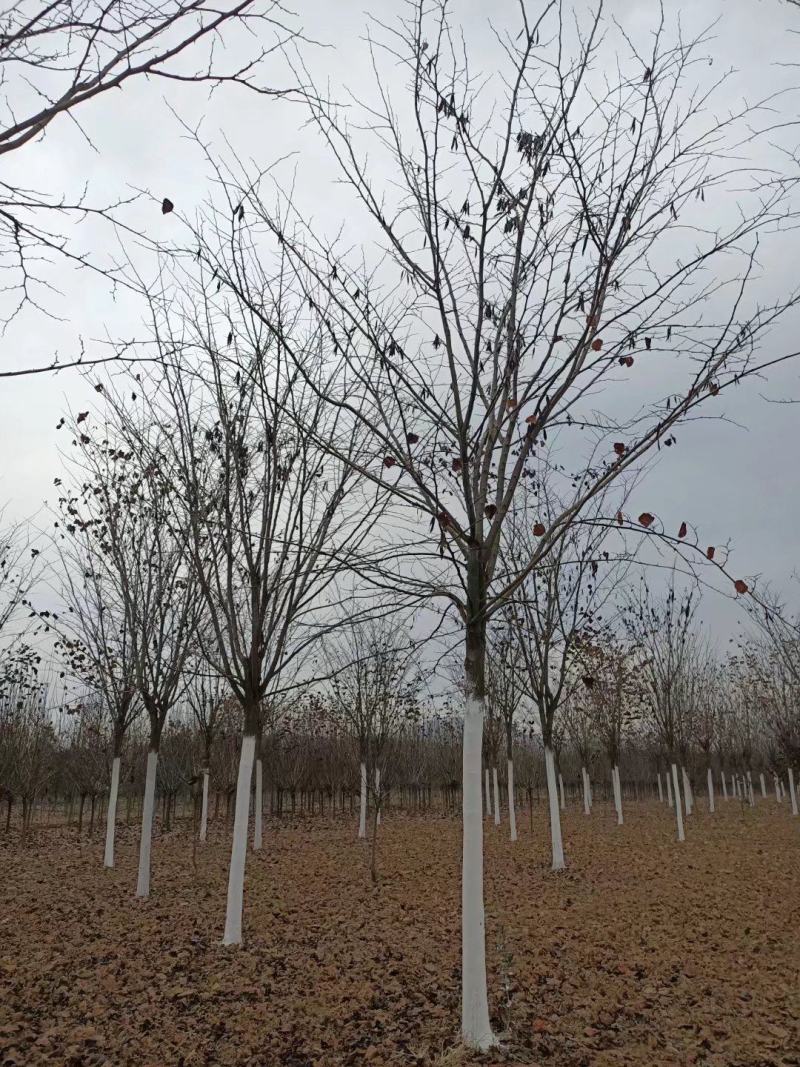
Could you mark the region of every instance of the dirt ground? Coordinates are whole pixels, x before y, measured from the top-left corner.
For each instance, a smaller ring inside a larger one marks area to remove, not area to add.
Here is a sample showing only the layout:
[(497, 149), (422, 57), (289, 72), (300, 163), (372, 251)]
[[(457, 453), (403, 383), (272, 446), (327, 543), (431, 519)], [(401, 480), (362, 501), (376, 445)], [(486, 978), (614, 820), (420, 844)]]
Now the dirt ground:
[(381, 886), (369, 885), (366, 847), (355, 840), (355, 825), (344, 819), (267, 823), (263, 853), (248, 855), (244, 947), (222, 947), (229, 843), (224, 827), (215, 827), (194, 868), (188, 827), (155, 839), (150, 901), (135, 900), (136, 834), (120, 826), (116, 870), (102, 869), (102, 841), (79, 845), (72, 830), (40, 828), (23, 852), (14, 833), (0, 836), (0, 1064), (129, 1067), (396, 1065), (541, 1064), (574, 1067), (705, 1065), (740, 1067), (800, 1064), (800, 821), (770, 800), (749, 811), (732, 800), (712, 817), (700, 810), (689, 820), (687, 843), (677, 846), (668, 811), (654, 804), (628, 805), (623, 828), (600, 806), (589, 820), (576, 808), (564, 813), (568, 871), (549, 872), (544, 806), (520, 817), (521, 838), (512, 846), (505, 826), (486, 825), (487, 954), (493, 1022), (503, 1044), (483, 1059), (458, 1049), (459, 985), (460, 826), (450, 818), (389, 816), (380, 831)]

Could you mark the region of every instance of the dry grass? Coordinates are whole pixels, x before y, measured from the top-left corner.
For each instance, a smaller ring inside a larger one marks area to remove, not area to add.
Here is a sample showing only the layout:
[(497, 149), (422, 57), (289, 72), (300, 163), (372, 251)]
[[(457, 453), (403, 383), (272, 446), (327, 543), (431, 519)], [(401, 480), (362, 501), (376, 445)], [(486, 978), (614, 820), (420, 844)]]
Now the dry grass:
[(367, 852), (350, 822), (267, 823), (264, 852), (248, 856), (244, 948), (221, 947), (229, 841), (219, 826), (193, 868), (191, 841), (185, 829), (157, 839), (154, 846), (153, 894), (150, 902), (135, 901), (136, 839), (121, 827), (116, 870), (101, 868), (102, 842), (81, 846), (62, 829), (39, 829), (25, 852), (0, 832), (0, 1064), (136, 1067), (408, 1064), (453, 1067), (482, 1063), (668, 1067), (691, 1064), (738, 1067), (800, 1064), (800, 821), (769, 800), (752, 812), (731, 801), (713, 818), (700, 811), (689, 820), (688, 841), (677, 846), (668, 812), (655, 805), (628, 806), (625, 827), (615, 827), (610, 811), (597, 809), (590, 820), (573, 808), (565, 817), (569, 870), (557, 876), (548, 871), (544, 807), (534, 814), (533, 834), (523, 814), (520, 841), (512, 847), (505, 827), (486, 826), (487, 945), (494, 1024), (506, 1036), (502, 1048), (481, 1059), (458, 1047), (460, 827), (450, 819), (385, 819), (380, 848), (381, 886), (369, 886)]

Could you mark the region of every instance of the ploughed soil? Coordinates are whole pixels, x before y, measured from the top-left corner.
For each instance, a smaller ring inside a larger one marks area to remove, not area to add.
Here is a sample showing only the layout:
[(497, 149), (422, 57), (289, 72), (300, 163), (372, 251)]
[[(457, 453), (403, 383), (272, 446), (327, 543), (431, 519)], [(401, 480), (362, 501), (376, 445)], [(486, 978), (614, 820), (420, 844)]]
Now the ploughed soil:
[(194, 859), (189, 823), (154, 841), (152, 895), (146, 902), (135, 899), (137, 834), (120, 825), (115, 870), (102, 869), (102, 834), (80, 844), (73, 828), (37, 827), (23, 850), (16, 830), (0, 834), (0, 1065), (112, 1065), (116, 1067), (407, 1065), (527, 1064), (604, 1067), (704, 1064), (726, 1067), (800, 1066), (800, 820), (769, 798), (750, 811), (737, 801), (721, 802), (712, 817), (701, 803), (688, 821), (687, 842), (677, 845), (670, 811), (654, 803), (627, 804), (625, 826), (617, 827), (609, 807), (598, 805), (590, 819), (573, 806), (563, 814), (568, 871), (550, 872), (544, 804), (520, 815), (520, 841), (511, 844), (506, 825), (485, 824), (487, 949), (491, 1012), (501, 1044), (485, 1057), (458, 1048), (460, 952), (460, 825), (452, 817), (387, 815), (379, 832), (380, 885), (370, 885), (367, 850), (348, 817), (266, 821), (263, 852), (247, 856), (244, 946), (222, 947), (230, 832), (220, 821)]

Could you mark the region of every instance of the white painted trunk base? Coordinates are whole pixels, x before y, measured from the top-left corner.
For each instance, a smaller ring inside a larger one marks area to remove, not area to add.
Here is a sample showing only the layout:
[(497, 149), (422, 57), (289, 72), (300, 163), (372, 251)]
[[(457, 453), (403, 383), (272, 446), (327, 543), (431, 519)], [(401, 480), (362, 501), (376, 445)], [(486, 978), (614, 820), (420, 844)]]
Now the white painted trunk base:
[(584, 814), (588, 817), (591, 813), (591, 805), (589, 795), (589, 778), (588, 773), (585, 767), (581, 767), (582, 774), (584, 807)]
[(149, 897), (150, 883), (151, 849), (158, 753), (152, 750), (148, 752), (147, 761), (140, 842), (138, 874), (136, 896), (142, 898)]
[(681, 842), (685, 841), (685, 836), (681, 800), (679, 779), (677, 766), (674, 762), (671, 767), (672, 775), (672, 782), (674, 791), (674, 795), (677, 825), (677, 840)]
[(489, 1020), (485, 949), (485, 923), (483, 889), (483, 807), (481, 793), (481, 777), (483, 721), (483, 703), (479, 698), (467, 697), (463, 730), (462, 805), (463, 826), (462, 877), (462, 1039), (467, 1046), (484, 1050), (496, 1043)]
[(563, 777), (559, 771), (558, 777), (560, 800), (560, 806), (561, 810), (565, 810), (565, 795)]
[(668, 804), (669, 808), (673, 808), (672, 780), (671, 772), (668, 770), (665, 775), (667, 784), (667, 792)]
[(223, 945), (237, 945), (241, 943), (242, 935), (243, 893), (247, 846), (251, 783), (255, 752), (255, 735), (245, 735), (242, 740), (237, 783), (233, 834), (227, 896), (226, 916)]
[(119, 785), (121, 758), (117, 755), (112, 762), (112, 770), (108, 806), (104, 858), (104, 867), (113, 868), (114, 864), (114, 852), (116, 817), (116, 813)]
[(511, 841), (516, 841), (518, 837), (516, 821), (514, 783), (514, 777), (513, 760), (509, 758), (507, 764), (507, 783), (510, 836)]
[(484, 778), (485, 790), (485, 799), (486, 815), (491, 817), (492, 813), (491, 795), (490, 786), (490, 774), (488, 766), (485, 770)]
[(552, 870), (561, 870), (565, 868), (559, 806), (555, 768), (554, 754), (551, 748), (545, 746), (545, 756), (546, 776), (549, 806), (551, 836)]
[(747, 792), (750, 806), (753, 807), (755, 806), (755, 800), (752, 779), (752, 775), (750, 769), (747, 772)]
[(209, 780), (210, 772), (206, 767), (203, 771), (203, 780), (201, 810), (199, 837), (199, 842), (203, 843), (207, 840), (208, 810)]
[(662, 786), (662, 782), (660, 772), (657, 772), (657, 783), (659, 799), (660, 804), (664, 802), (664, 795)]
[(263, 808), (263, 766), (262, 761), (259, 757), (255, 762), (254, 818), (254, 823), (253, 846), (254, 851), (261, 851), (263, 844), (262, 814)]
[(494, 822), (496, 826), (500, 826), (500, 814), (499, 785), (497, 768), (493, 767), (492, 771), (493, 779), (493, 791), (494, 813)]
[(788, 768), (788, 774), (790, 795), (792, 816), (798, 816), (798, 806), (797, 795), (794, 777), (793, 768)]
[(710, 766), (707, 771), (707, 782), (709, 805), (709, 813), (715, 813), (715, 801), (713, 777), (712, 770)]
[(775, 790), (776, 800), (779, 804), (781, 801), (781, 792), (779, 780), (776, 774), (774, 777), (774, 786)]
[(621, 785), (618, 766), (612, 766), (612, 781), (613, 793), (618, 825), (623, 825), (624, 821), (622, 806)]
[(358, 835), (359, 839), (366, 838), (367, 793), (367, 770), (366, 763), (362, 761), (360, 765), (360, 795), (359, 826)]
[(761, 796), (765, 799), (767, 795), (766, 788), (765, 777), (763, 773), (761, 773), (760, 776)]
[(375, 795), (376, 799), (375, 801), (377, 810), (376, 813), (376, 822), (379, 826), (381, 822), (381, 808), (380, 803), (381, 791), (381, 775), (380, 768), (376, 766), (375, 771)]
[(721, 773), (721, 780), (724, 800), (726, 801), (729, 799), (724, 770)]

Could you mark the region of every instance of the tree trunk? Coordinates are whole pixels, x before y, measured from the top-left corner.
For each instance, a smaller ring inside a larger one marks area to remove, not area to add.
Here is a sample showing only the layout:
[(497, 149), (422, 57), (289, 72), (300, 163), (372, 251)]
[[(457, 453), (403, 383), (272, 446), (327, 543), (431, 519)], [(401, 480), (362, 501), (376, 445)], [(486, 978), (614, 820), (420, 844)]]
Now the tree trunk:
[[(375, 768), (375, 806), (376, 812), (375, 825), (378, 826), (381, 822), (381, 774), (380, 769), (377, 765)], [(373, 855), (374, 853), (374, 846), (373, 848)]]
[[(85, 792), (80, 794), (77, 830), (77, 835), (80, 839), (82, 833), (83, 817), (86, 796)], [(23, 825), (25, 821), (26, 806), (25, 808), (25, 799), (23, 796)]]
[(514, 770), (513, 759), (509, 757), (507, 763), (507, 782), (508, 804), (510, 832), (510, 837), (511, 841), (517, 841), (518, 837), (516, 821), (516, 813), (514, 783)]
[(558, 774), (558, 778), (560, 801), (560, 808), (563, 812), (566, 806), (565, 801), (565, 793), (564, 786), (563, 777), (560, 770)]
[(584, 809), (584, 814), (588, 817), (591, 813), (591, 808), (589, 796), (589, 775), (584, 765), (581, 769), (582, 774)]
[(793, 768), (789, 767), (788, 772), (791, 806), (792, 816), (798, 816), (798, 806), (797, 795), (794, 777)]
[(723, 793), (723, 798), (726, 802), (729, 799), (724, 770), (721, 770), (721, 778)]
[(490, 772), (488, 766), (486, 766), (484, 774), (484, 785), (485, 797), (486, 815), (490, 817), (492, 814), (491, 793), (490, 786)]
[(91, 841), (93, 837), (96, 805), (96, 796), (93, 792), (90, 799), (90, 819), (88, 836)]
[(659, 803), (663, 803), (664, 799), (661, 776), (659, 771), (657, 773), (657, 783), (659, 799)]
[(156, 775), (158, 756), (158, 750), (151, 747), (148, 751), (140, 844), (138, 874), (136, 896), (140, 898), (149, 898), (150, 888), (151, 848), (155, 798)]
[(624, 822), (622, 804), (621, 783), (618, 765), (612, 766), (612, 780), (614, 791), (614, 798), (618, 825), (623, 825)]
[(563, 849), (555, 767), (554, 754), (550, 746), (545, 746), (545, 761), (550, 820), (552, 863), (552, 870), (557, 871), (565, 868), (565, 863)]
[(665, 775), (667, 786), (667, 793), (668, 807), (672, 809), (673, 805), (672, 778), (671, 771), (668, 767)]
[(707, 780), (709, 803), (709, 813), (715, 813), (715, 800), (714, 791), (713, 774), (711, 766), (709, 766), (707, 772)]
[(200, 842), (204, 843), (207, 838), (208, 814), (208, 804), (209, 782), (210, 772), (207, 766), (203, 770), (202, 800), (201, 805), (199, 836)]
[(360, 763), (360, 796), (359, 823), (358, 838), (362, 839), (366, 838), (367, 793), (367, 768), (365, 760), (363, 758)]
[(252, 773), (255, 754), (256, 738), (254, 732), (243, 735), (240, 757), (237, 784), (234, 823), (227, 895), (226, 916), (223, 945), (237, 945), (241, 943), (242, 933), (243, 895), (247, 844)]
[(682, 766), (681, 770), (683, 782), (686, 814), (689, 817), (693, 812), (693, 802), (691, 786), (685, 767)]
[(678, 774), (677, 765), (673, 762), (671, 767), (677, 825), (677, 840), (681, 842), (685, 841), (684, 827), (680, 791), (680, 786)]
[(499, 786), (497, 768), (493, 767), (492, 771), (493, 779), (493, 793), (494, 815), (494, 822), (496, 826), (500, 826), (500, 814), (499, 791)]
[(108, 868), (114, 868), (114, 852), (116, 819), (120, 774), (121, 759), (120, 755), (115, 755), (112, 762), (112, 772), (106, 823), (106, 831), (104, 861), (104, 866)]
[(763, 772), (760, 774), (760, 778), (761, 796), (765, 799), (767, 795), (765, 779)]
[(262, 823), (263, 795), (263, 767), (261, 758), (256, 758), (255, 763), (254, 815), (254, 826), (253, 847), (254, 851), (261, 851), (263, 842)]

